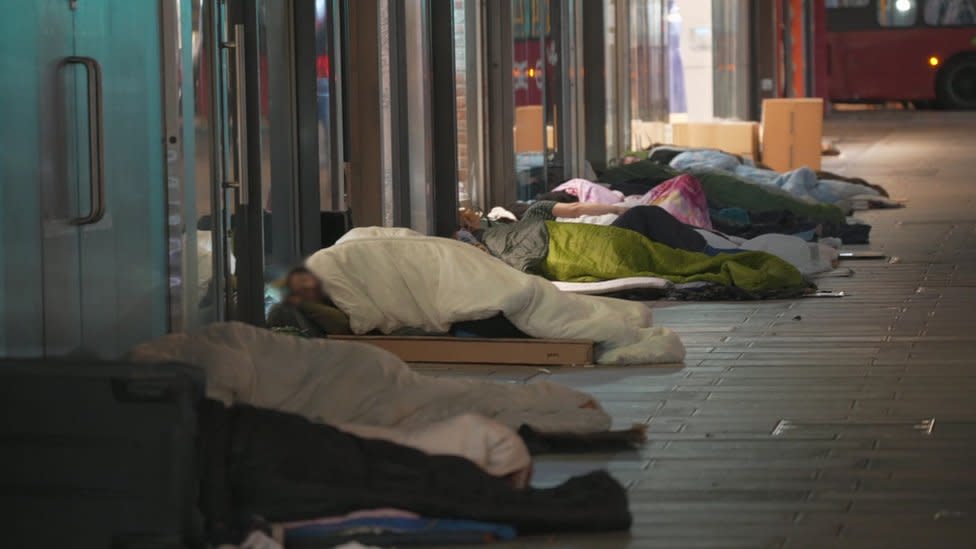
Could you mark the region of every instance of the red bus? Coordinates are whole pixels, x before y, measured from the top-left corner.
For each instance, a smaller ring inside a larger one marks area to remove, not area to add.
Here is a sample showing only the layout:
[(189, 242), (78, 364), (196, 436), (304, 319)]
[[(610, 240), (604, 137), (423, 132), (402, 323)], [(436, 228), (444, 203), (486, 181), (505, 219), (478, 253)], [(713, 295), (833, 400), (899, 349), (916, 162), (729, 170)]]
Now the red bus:
[(834, 101), (910, 101), (920, 103), (936, 101), (943, 107), (957, 109), (976, 109), (976, 0), (826, 0), (827, 14), (827, 68), (830, 99)]

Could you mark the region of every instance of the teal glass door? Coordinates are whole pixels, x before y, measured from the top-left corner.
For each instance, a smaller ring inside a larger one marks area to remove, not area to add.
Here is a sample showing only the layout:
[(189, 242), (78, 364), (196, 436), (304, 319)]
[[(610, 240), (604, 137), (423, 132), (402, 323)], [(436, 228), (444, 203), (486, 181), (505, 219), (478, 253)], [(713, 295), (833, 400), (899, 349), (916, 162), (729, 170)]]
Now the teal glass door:
[(102, 71), (102, 114), (104, 169), (104, 219), (81, 227), (82, 350), (105, 356), (118, 356), (133, 344), (165, 333), (167, 326), (166, 201), (164, 173), (164, 144), (166, 137), (163, 132), (159, 7), (155, 2), (134, 2), (130, 0), (102, 0), (98, 2), (78, 2), (76, 10), (76, 55), (97, 59)]
[(5, 258), (0, 273), (0, 354), (8, 356), (48, 356), (79, 353), (111, 358), (123, 354), (131, 345), (165, 333), (167, 326), (165, 184), (163, 175), (164, 141), (161, 112), (159, 11), (157, 3), (116, 0), (71, 3), (61, 0), (28, 1), (6, 15), (0, 28), (0, 86), (4, 99), (0, 104), (0, 179), (0, 252)]
[[(79, 85), (84, 86), (82, 67), (63, 64), (73, 53), (74, 18), (66, 3), (58, 0), (39, 0), (23, 3), (13, 10), (8, 10), (0, 22), (0, 121), (0, 251), (0, 355), (33, 357), (43, 354), (47, 338), (54, 349), (65, 349), (76, 346), (80, 342), (78, 251), (78, 230), (69, 222), (83, 207), (79, 202), (76, 156), (77, 113), (75, 109), (75, 94)], [(57, 308), (45, 315), (45, 305)], [(45, 319), (49, 325), (46, 338)]]

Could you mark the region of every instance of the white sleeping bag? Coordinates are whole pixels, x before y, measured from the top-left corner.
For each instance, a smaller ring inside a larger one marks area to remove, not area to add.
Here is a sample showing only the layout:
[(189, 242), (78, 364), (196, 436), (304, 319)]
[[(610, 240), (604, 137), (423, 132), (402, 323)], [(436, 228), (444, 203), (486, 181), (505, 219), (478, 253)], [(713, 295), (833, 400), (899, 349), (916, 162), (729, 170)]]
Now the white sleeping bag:
[(455, 455), (467, 458), (494, 475), (525, 474), (531, 462), (528, 451), (514, 429), (527, 424), (542, 432), (594, 433), (609, 430), (612, 419), (601, 409), (580, 408), (593, 400), (591, 396), (559, 384), (542, 381), (526, 384), (503, 384), (484, 381), (436, 378), (415, 373), (397, 357), (373, 345), (279, 334), (245, 324), (235, 322), (212, 324), (193, 334), (171, 334), (131, 349), (129, 359), (147, 362), (179, 362), (198, 366), (205, 370), (207, 396), (228, 405), (243, 404), (295, 414), (366, 437), (389, 440), (433, 454)]
[(423, 236), (405, 229), (372, 228), (353, 229), (335, 245), (315, 253), (305, 264), (322, 282), (324, 290), (335, 305), (349, 316), (352, 332), (362, 335), (375, 329), (387, 334), (401, 328), (417, 328), (433, 333), (447, 333), (454, 322), (486, 319), (500, 313), (526, 334), (538, 338), (590, 340), (596, 342), (596, 361), (602, 364), (639, 364), (680, 362), (684, 357), (684, 348), (677, 335), (668, 329), (653, 327), (651, 310), (643, 304), (604, 298), (563, 293), (546, 279), (521, 272), (475, 247), (455, 240)]
[(824, 244), (807, 242), (798, 237), (782, 234), (764, 234), (748, 240), (732, 237), (727, 237), (702, 229), (696, 229), (706, 240), (708, 244), (714, 248), (723, 249), (735, 248), (744, 250), (765, 252), (776, 256), (792, 265), (803, 274), (807, 276), (832, 271), (838, 258), (838, 250)]

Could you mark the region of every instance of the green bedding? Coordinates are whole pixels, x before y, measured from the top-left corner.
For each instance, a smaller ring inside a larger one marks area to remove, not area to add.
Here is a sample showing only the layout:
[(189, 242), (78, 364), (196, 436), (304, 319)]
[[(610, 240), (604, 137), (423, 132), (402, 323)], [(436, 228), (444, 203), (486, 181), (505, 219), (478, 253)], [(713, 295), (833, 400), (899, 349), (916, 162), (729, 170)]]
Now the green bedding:
[(798, 199), (786, 192), (767, 188), (744, 180), (733, 174), (721, 171), (693, 170), (692, 174), (700, 182), (711, 207), (720, 208), (738, 207), (756, 213), (775, 211), (790, 211), (797, 217), (820, 223), (829, 223), (841, 225), (845, 222), (845, 214), (841, 209), (833, 205), (820, 203), (811, 203)]
[(600, 177), (600, 181), (607, 183), (621, 183), (638, 179), (658, 184), (678, 176), (684, 173), (670, 167), (651, 160), (643, 160), (638, 162), (616, 166), (605, 171)]
[[(845, 219), (844, 211), (834, 205), (811, 203), (798, 199), (785, 191), (778, 191), (749, 182), (731, 173), (711, 170), (693, 170), (689, 172), (697, 178), (702, 186), (710, 206), (717, 208), (740, 207), (750, 212), (789, 211), (799, 218), (818, 223), (844, 224)], [(649, 159), (608, 169), (601, 177), (601, 181), (608, 183), (618, 183), (634, 180), (643, 180), (654, 184), (658, 184), (684, 173)]]
[(757, 295), (793, 290), (801, 291), (807, 286), (800, 272), (790, 264), (773, 255), (763, 252), (744, 252), (711, 256), (700, 253), (679, 250), (654, 242), (635, 232), (615, 227), (584, 224), (547, 222), (549, 237), (549, 251), (542, 268), (544, 276), (552, 280), (586, 282), (638, 276), (660, 277), (676, 283), (703, 281), (733, 286)]

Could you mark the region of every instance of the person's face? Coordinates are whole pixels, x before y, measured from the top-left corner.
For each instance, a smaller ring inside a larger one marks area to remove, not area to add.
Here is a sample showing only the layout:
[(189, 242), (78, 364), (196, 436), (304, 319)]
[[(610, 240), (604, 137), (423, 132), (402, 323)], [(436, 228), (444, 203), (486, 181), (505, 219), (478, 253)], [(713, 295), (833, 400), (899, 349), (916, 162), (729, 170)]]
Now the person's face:
[(459, 211), (459, 219), (461, 227), (467, 229), (472, 230), (480, 228), (481, 218), (479, 213), (469, 208), (461, 208)]
[(288, 281), (289, 299), (295, 301), (320, 301), (323, 296), (319, 280), (314, 276), (308, 273), (296, 273), (291, 276)]

